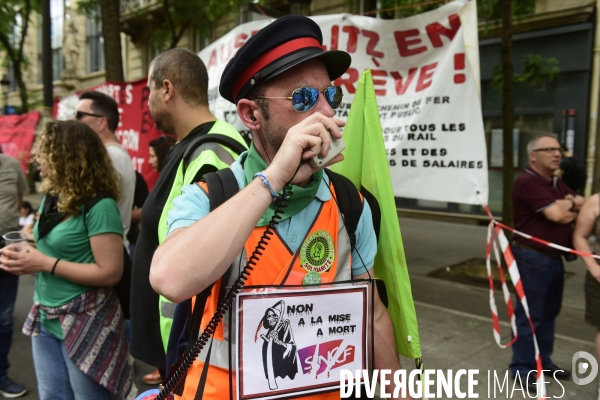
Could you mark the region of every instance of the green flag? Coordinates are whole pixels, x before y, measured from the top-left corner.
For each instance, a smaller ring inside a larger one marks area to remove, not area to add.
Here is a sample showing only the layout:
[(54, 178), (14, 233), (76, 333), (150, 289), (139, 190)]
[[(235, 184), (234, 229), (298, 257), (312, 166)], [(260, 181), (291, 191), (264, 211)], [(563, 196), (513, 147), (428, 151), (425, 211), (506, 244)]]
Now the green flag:
[(364, 186), (377, 200), (381, 210), (381, 223), (377, 254), (374, 263), (375, 275), (386, 283), (389, 301), (388, 309), (394, 328), (399, 353), (404, 356), (417, 359), (421, 357), (420, 343), (416, 316), (397, 214), (386, 152), (384, 144), (376, 97), (370, 70), (366, 70), (361, 76), (343, 134), (346, 145), (344, 161), (333, 165), (331, 169), (349, 178), (358, 189)]

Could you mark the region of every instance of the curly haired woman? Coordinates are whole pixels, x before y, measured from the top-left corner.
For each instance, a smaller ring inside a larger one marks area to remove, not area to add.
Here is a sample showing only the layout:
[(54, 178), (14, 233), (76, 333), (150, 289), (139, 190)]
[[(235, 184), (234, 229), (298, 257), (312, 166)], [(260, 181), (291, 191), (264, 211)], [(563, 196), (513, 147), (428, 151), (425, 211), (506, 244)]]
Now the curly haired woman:
[(32, 337), (32, 349), (40, 399), (123, 399), (133, 396), (131, 370), (126, 360), (128, 352), (122, 310), (112, 287), (120, 280), (123, 270), (122, 224), (115, 200), (119, 197), (118, 178), (104, 146), (92, 129), (77, 121), (48, 122), (37, 144), (37, 159), (43, 183), (41, 188), (47, 192), (40, 207), (40, 217), (34, 228), (37, 249), (28, 245), (18, 248), (12, 245), (0, 250), (0, 268), (17, 275), (36, 274), (34, 303), (22, 331)]

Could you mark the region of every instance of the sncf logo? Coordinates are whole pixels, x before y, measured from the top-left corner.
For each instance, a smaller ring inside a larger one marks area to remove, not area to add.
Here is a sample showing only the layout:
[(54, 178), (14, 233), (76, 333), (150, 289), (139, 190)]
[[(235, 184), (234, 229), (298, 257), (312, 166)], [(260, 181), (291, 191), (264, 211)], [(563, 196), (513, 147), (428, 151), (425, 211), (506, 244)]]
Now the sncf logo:
[(353, 362), (355, 358), (355, 346), (342, 344), (343, 340), (340, 339), (309, 346), (298, 350), (298, 354), (300, 359), (303, 374), (315, 375), (317, 377), (322, 374), (328, 374), (331, 370)]

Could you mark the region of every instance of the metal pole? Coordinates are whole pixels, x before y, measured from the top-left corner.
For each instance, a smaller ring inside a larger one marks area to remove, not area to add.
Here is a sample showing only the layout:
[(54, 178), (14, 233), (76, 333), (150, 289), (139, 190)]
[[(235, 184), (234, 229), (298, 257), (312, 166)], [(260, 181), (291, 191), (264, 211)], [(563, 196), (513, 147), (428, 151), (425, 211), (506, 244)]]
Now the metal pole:
[(43, 94), (43, 102), (45, 117), (51, 117), (53, 106), (53, 68), (51, 42), (51, 25), (50, 0), (42, 0), (42, 72)]

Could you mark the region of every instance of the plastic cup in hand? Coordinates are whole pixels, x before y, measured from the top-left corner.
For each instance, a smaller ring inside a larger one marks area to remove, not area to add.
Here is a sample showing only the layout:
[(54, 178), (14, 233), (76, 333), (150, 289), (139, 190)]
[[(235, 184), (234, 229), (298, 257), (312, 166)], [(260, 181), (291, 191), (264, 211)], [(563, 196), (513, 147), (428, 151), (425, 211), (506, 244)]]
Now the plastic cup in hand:
[(23, 232), (19, 231), (11, 231), (2, 236), (5, 243), (5, 247), (10, 247), (9, 249), (14, 251), (21, 252), (25, 252), (26, 250), (27, 234)]

